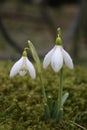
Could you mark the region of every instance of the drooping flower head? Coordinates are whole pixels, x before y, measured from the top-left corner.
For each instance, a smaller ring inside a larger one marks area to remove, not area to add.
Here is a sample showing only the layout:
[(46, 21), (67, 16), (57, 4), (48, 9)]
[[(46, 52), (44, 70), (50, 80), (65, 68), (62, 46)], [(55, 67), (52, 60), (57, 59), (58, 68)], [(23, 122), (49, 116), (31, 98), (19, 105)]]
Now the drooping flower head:
[(50, 63), (52, 67), (55, 72), (57, 72), (62, 68), (63, 64), (63, 61), (66, 65), (66, 66), (70, 68), (71, 69), (73, 69), (73, 62), (69, 54), (63, 49), (61, 36), (60, 32), (60, 28), (58, 31), (58, 35), (56, 39), (56, 44), (53, 48), (53, 49), (50, 50), (46, 55), (43, 62), (43, 67), (46, 68), (47, 68)]
[(22, 56), (13, 66), (10, 72), (10, 77), (12, 77), (16, 75), (17, 74), (21, 74), (19, 75), (24, 76), (28, 71), (32, 79), (35, 79), (36, 75), (34, 66), (33, 65), (27, 57), (27, 53), (26, 50), (24, 50)]

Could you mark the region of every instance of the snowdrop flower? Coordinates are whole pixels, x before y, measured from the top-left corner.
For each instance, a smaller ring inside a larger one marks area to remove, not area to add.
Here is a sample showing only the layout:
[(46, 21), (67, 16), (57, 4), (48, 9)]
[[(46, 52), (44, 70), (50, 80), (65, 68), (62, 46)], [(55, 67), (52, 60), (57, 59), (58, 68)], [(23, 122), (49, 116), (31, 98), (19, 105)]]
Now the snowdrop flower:
[(66, 65), (66, 66), (70, 68), (71, 69), (73, 69), (73, 63), (71, 58), (69, 54), (63, 49), (61, 37), (60, 38), (59, 34), (56, 40), (56, 44), (53, 48), (53, 49), (48, 52), (45, 57), (43, 63), (43, 68), (49, 67), (48, 66), (50, 63), (52, 67), (55, 72), (57, 72), (62, 68), (63, 64), (63, 61)]
[(27, 57), (27, 52), (24, 50), (22, 57), (14, 64), (10, 72), (10, 77), (12, 77), (19, 73), (22, 77), (23, 76), (29, 71), (30, 75), (32, 79), (35, 79), (36, 75), (34, 66), (33, 65), (29, 60)]

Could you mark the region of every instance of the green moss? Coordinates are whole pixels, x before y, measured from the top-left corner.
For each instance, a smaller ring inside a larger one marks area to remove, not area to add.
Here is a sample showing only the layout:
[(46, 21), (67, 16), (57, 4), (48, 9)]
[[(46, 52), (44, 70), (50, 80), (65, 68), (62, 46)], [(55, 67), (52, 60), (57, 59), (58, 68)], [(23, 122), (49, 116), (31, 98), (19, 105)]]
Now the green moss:
[[(37, 78), (34, 80), (31, 79), (29, 75), (27, 75), (23, 77), (21, 77), (18, 75), (11, 79), (9, 76), (10, 69), (13, 63), (9, 62), (0, 62), (0, 130), (50, 130), (80, 130), (84, 129), (70, 122), (74, 121), (78, 124), (86, 128), (87, 130), (87, 73), (86, 69), (78, 66), (76, 66), (74, 70), (70, 70), (65, 67), (64, 68), (64, 80), (63, 84), (64, 88), (64, 93), (69, 91), (69, 97), (67, 101), (66, 102), (64, 110), (64, 117), (63, 121), (59, 123), (52, 119), (50, 120), (46, 120), (44, 113), (43, 97), (39, 80), (39, 77), (37, 73)], [(58, 82), (59, 78), (57, 73), (56, 75), (49, 66), (49, 68), (45, 70), (43, 70), (45, 86), (47, 95), (51, 95), (53, 99), (57, 99), (58, 89)]]

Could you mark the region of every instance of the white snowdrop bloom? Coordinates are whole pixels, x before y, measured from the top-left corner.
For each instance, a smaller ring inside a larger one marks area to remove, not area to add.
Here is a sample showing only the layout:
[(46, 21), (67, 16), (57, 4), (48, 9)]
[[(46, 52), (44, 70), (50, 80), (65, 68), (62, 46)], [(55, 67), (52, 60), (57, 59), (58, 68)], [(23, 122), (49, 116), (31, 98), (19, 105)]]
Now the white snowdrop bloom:
[(34, 66), (33, 65), (29, 60), (27, 57), (27, 54), (25, 50), (23, 53), (23, 55), (13, 66), (10, 72), (10, 77), (12, 77), (19, 73), (21, 76), (24, 76), (28, 71), (32, 79), (35, 79), (36, 75)]
[(66, 65), (66, 66), (70, 68), (71, 69), (73, 69), (73, 64), (72, 60), (70, 56), (63, 48), (61, 44), (61, 39), (57, 39), (56, 43), (58, 44), (54, 46), (53, 49), (48, 52), (45, 57), (43, 63), (43, 68), (47, 68), (50, 63), (52, 67), (55, 72), (57, 72), (62, 68), (63, 64), (63, 61)]

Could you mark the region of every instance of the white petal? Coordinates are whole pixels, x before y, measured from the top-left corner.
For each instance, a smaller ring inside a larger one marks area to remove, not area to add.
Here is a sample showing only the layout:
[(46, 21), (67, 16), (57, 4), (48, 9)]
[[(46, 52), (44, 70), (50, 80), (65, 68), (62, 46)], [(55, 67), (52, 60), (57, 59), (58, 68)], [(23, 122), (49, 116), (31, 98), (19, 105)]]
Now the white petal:
[(61, 50), (61, 46), (56, 46), (56, 48), (51, 59), (51, 64), (54, 71), (57, 72), (60, 70), (63, 64), (63, 58)]
[(27, 70), (28, 70), (32, 79), (35, 79), (36, 75), (35, 69), (33, 65), (28, 59), (26, 56), (26, 58)]
[(50, 50), (45, 56), (43, 63), (43, 68), (45, 68), (50, 64), (52, 55), (54, 50), (54, 48)]
[(20, 68), (19, 73), (22, 77), (23, 76), (26, 74), (27, 70), (27, 66), (26, 61), (27, 63), (26, 59), (27, 57), (26, 56), (22, 56), (22, 64)]
[(64, 61), (67, 66), (71, 69), (73, 69), (73, 63), (71, 58), (69, 54), (62, 48), (62, 52)]
[(13, 66), (10, 72), (10, 77), (12, 77), (16, 75), (19, 71), (21, 67), (23, 58), (22, 56)]

